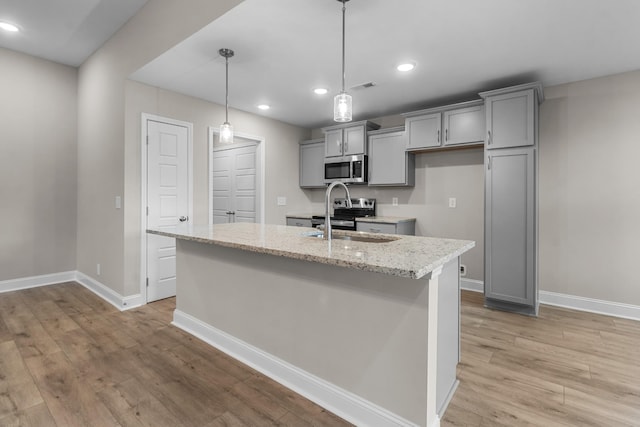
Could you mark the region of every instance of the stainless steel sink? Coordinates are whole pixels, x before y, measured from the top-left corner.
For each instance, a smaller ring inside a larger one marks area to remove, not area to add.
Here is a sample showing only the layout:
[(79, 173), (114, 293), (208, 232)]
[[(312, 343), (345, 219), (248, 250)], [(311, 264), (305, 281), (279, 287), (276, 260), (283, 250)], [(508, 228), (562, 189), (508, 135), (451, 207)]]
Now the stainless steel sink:
[[(399, 239), (399, 237), (374, 237), (370, 236), (358, 235), (337, 234), (333, 233), (331, 237), (332, 240), (340, 240), (360, 242), (373, 243), (386, 243), (394, 241)], [(324, 236), (323, 232), (308, 232), (303, 234), (304, 236), (318, 238), (322, 239)]]

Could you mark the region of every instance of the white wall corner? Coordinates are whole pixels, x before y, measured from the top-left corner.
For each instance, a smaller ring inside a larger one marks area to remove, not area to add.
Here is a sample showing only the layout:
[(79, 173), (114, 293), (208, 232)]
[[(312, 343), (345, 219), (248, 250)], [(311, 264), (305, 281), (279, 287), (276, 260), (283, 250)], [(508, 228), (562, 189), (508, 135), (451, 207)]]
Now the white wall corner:
[(462, 290), (466, 290), (471, 291), (484, 293), (484, 282), (482, 281), (472, 279), (462, 278), (460, 280), (460, 285)]
[(118, 309), (122, 311), (137, 307), (145, 304), (144, 300), (141, 294), (124, 297), (101, 283), (81, 272), (76, 272), (76, 276), (75, 280), (86, 288), (114, 306)]
[[(197, 337), (234, 358), (246, 364), (288, 388), (352, 423), (359, 426), (393, 427), (417, 425), (377, 405), (265, 352), (187, 314), (176, 309), (174, 313), (173, 325)], [(430, 427), (439, 427), (440, 421), (437, 416)]]
[(68, 271), (66, 272), (56, 273), (36, 276), (0, 281), (0, 293), (13, 291), (61, 283), (68, 282), (76, 280), (76, 271)]

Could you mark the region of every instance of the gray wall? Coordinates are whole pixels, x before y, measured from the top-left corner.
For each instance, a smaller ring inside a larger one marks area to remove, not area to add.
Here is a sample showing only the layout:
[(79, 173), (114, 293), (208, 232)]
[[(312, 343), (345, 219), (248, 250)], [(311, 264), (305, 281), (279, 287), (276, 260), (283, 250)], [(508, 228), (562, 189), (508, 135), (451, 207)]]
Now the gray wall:
[(58, 272), (76, 270), (76, 190), (77, 70), (70, 67), (0, 48), (0, 92), (2, 98), (0, 108), (0, 281)]
[[(194, 149), (193, 169), (194, 181), (194, 224), (208, 224), (208, 126), (218, 127), (224, 120), (224, 107), (210, 102), (132, 81), (126, 81), (126, 124), (125, 203), (127, 207), (125, 221), (125, 295), (138, 293), (140, 282), (140, 212), (141, 114), (146, 113), (193, 123), (194, 129), (193, 141)], [(265, 223), (284, 224), (287, 209), (299, 210), (308, 207), (308, 201), (298, 185), (298, 141), (309, 137), (308, 130), (256, 115), (231, 109), (228, 116), (236, 132), (265, 139)], [(287, 196), (287, 206), (277, 206), (276, 199), (281, 195)]]
[(640, 71), (545, 88), (545, 101), (541, 106), (540, 125), (539, 178), (539, 283), (542, 290), (636, 305), (640, 305), (640, 290), (637, 267), (640, 251), (638, 244), (640, 209)]
[[(130, 207), (125, 203), (120, 210), (115, 209), (115, 196), (125, 196), (125, 86), (127, 77), (134, 71), (237, 5), (242, 0), (189, 0), (177, 2), (172, 0), (155, 0), (149, 2), (80, 67), (78, 89), (78, 212), (77, 239), (78, 253), (77, 262), (78, 270), (94, 278), (121, 295), (130, 295), (125, 285), (125, 227), (125, 211)], [(100, 262), (102, 269), (101, 277), (96, 274), (96, 266)]]

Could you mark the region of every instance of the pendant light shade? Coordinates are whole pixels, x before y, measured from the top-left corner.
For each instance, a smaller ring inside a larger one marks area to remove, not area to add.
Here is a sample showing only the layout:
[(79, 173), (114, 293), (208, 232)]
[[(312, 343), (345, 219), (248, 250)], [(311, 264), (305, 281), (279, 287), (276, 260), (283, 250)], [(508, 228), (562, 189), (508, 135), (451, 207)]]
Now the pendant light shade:
[(229, 74), (228, 71), (228, 66), (229, 58), (234, 56), (234, 50), (224, 48), (219, 50), (219, 54), (225, 58), (226, 62), (226, 83), (225, 90), (226, 94), (225, 101), (225, 122), (220, 126), (219, 141), (222, 144), (229, 144), (233, 143), (233, 126), (229, 123), (228, 118), (228, 79)]
[(339, 122), (348, 122), (352, 120), (352, 97), (345, 92), (342, 92), (334, 97), (334, 121)]
[(352, 119), (352, 98), (345, 90), (345, 15), (346, 9), (345, 4), (347, 0), (337, 0), (342, 3), (342, 89), (340, 93), (334, 97), (334, 121), (339, 122), (350, 122)]

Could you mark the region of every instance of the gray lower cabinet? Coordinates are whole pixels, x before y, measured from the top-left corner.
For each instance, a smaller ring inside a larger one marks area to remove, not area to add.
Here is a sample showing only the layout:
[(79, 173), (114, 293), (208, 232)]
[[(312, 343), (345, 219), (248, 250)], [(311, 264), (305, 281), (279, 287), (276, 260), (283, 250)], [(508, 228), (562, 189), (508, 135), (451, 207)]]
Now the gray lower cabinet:
[(299, 147), (299, 186), (303, 188), (318, 188), (325, 187), (324, 178), (325, 139), (314, 139), (316, 140), (301, 141)]
[(493, 151), (488, 155), (485, 182), (486, 207), (485, 220), (485, 298), (534, 307), (536, 288), (535, 255), (536, 251), (535, 232), (535, 148), (514, 148)]
[(307, 227), (312, 227), (312, 222), (310, 218), (309, 218), (308, 218), (286, 217), (286, 225), (290, 226)]
[(406, 235), (415, 235), (415, 221), (400, 221), (395, 223), (385, 222), (372, 222), (356, 221), (356, 230), (359, 231), (371, 233), (397, 234)]
[(406, 136), (403, 128), (394, 128), (389, 130), (369, 132), (368, 140), (369, 162), (369, 175), (368, 182), (369, 186), (415, 186), (415, 164), (414, 155), (406, 151), (407, 144)]

